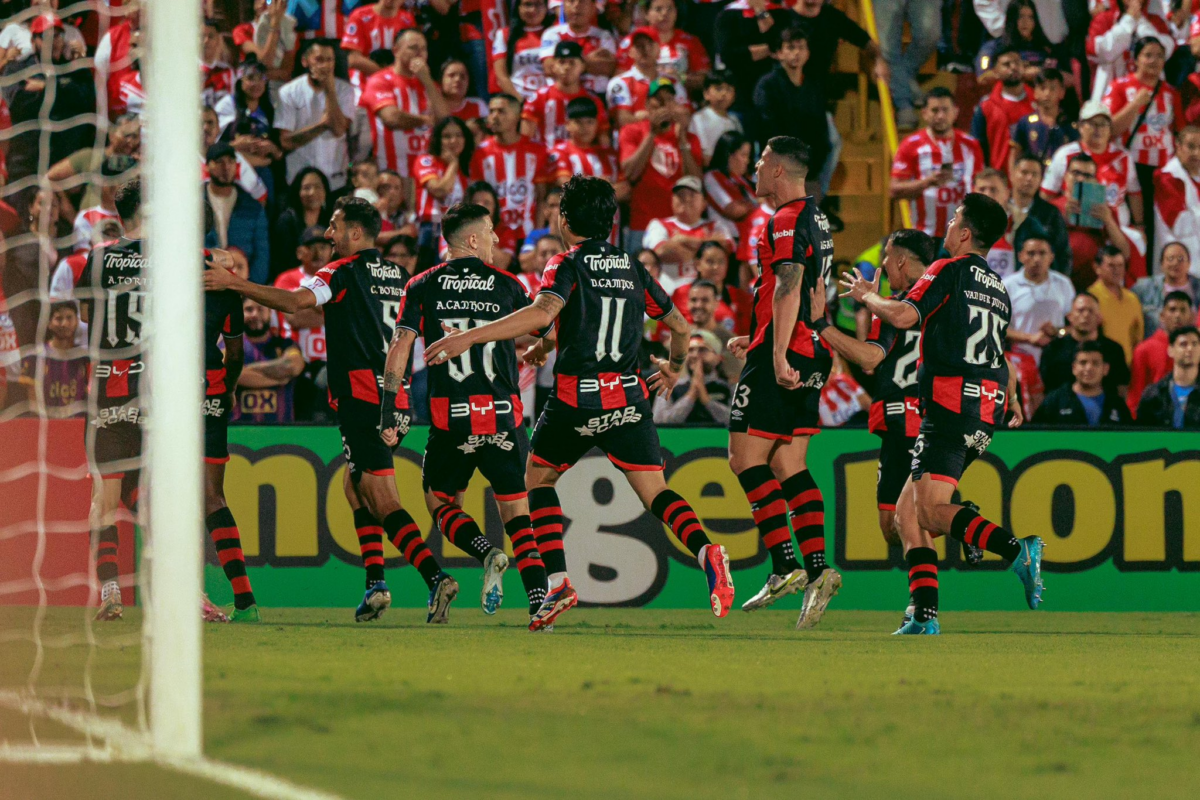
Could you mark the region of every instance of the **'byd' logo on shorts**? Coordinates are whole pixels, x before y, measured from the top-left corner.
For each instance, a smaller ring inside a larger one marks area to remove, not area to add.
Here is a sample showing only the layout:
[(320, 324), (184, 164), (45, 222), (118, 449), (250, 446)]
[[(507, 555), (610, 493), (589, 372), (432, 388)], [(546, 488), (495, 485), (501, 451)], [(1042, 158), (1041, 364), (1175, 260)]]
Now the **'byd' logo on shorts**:
[(628, 406), (623, 409), (615, 410), (589, 419), (586, 426), (574, 429), (582, 436), (594, 436), (616, 427), (639, 422), (643, 417), (637, 410), (636, 406)]

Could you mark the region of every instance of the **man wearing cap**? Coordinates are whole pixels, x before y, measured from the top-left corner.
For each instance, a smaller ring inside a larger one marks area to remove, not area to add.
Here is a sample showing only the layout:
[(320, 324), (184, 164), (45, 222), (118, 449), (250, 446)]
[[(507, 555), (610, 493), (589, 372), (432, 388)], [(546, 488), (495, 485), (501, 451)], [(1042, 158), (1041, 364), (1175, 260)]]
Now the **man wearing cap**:
[(674, 81), (659, 78), (651, 82), (646, 103), (648, 118), (624, 126), (620, 131), (618, 147), (621, 167), (633, 188), (630, 206), (629, 234), (625, 249), (635, 252), (641, 248), (642, 236), (651, 220), (666, 217), (671, 207), (671, 196), (678, 180), (685, 176), (700, 177), (703, 160), (699, 139), (688, 131), (690, 116), (686, 109), (677, 103)]
[(703, 242), (710, 239), (721, 242), (727, 252), (732, 253), (736, 232), (728, 221), (721, 217), (705, 219), (706, 204), (700, 178), (687, 174), (673, 184), (671, 195), (672, 216), (649, 221), (641, 246), (652, 249), (660, 258), (664, 274), (675, 282), (686, 281), (694, 278), (696, 272), (694, 262), (697, 251)]
[(1075, 157), (1082, 153), (1092, 156), (1097, 166), (1096, 180), (1105, 186), (1107, 204), (1116, 213), (1118, 223), (1123, 227), (1132, 223), (1140, 226), (1143, 222), (1140, 184), (1129, 153), (1113, 139), (1112, 114), (1106, 105), (1096, 100), (1089, 100), (1080, 110), (1079, 120), (1080, 140), (1063, 146), (1056, 151), (1043, 179), (1042, 194), (1048, 200), (1053, 201), (1063, 194), (1068, 166)]
[(550, 155), (550, 172), (555, 183), (561, 186), (575, 174), (600, 177), (613, 184), (618, 202), (625, 202), (630, 197), (630, 185), (621, 170), (617, 153), (606, 141), (600, 140), (597, 106), (588, 98), (576, 98), (569, 102), (567, 108), (567, 139), (556, 144)]
[(588, 90), (582, 82), (585, 65), (582, 47), (577, 41), (561, 41), (554, 47), (552, 60), (547, 63), (547, 75), (553, 78), (553, 83), (539, 89), (533, 100), (527, 103), (522, 114), (523, 132), (532, 138), (539, 139), (547, 149), (552, 149), (558, 142), (567, 138), (566, 123), (566, 109), (569, 102), (577, 98), (587, 98), (593, 101), (597, 108), (597, 117), (602, 130), (608, 130), (608, 116), (600, 97)]
[(206, 165), (209, 177), (206, 187), (206, 197), (213, 210), (214, 229), (206, 233), (206, 246), (223, 249), (236, 248), (244, 253), (249, 263), (249, 280), (261, 284), (266, 283), (269, 277), (270, 258), (267, 219), (262, 205), (236, 184), (238, 164), (235, 150), (227, 143), (219, 142), (207, 148)]
[[(302, 421), (320, 421), (329, 418), (326, 371), (326, 342), (323, 308), (304, 309), (289, 315), (272, 312), (272, 329), (297, 343), (305, 363), (304, 370), (297, 379), (295, 389), (295, 418)], [(280, 274), (274, 283), (274, 287), (289, 291), (295, 291), (333, 259), (333, 245), (325, 237), (325, 229), (320, 226), (312, 226), (304, 230), (295, 254), (300, 266)]]
[(715, 335), (708, 331), (696, 330), (690, 334), (684, 372), (669, 395), (657, 395), (653, 407), (654, 423), (661, 424), (726, 425), (729, 418), (731, 399), (731, 387), (719, 372), (724, 348)]
[[(633, 29), (630, 35), (631, 44), (629, 52), (633, 62), (632, 67), (616, 76), (608, 83), (607, 102), (615, 123), (618, 129), (631, 122), (647, 119), (646, 102), (651, 82), (660, 77), (658, 61), (660, 49), (660, 40), (656, 28), (645, 26)], [(676, 98), (679, 103), (691, 109), (683, 84), (676, 83)]]
[[(548, 27), (542, 35), (541, 46), (543, 61), (560, 58), (556, 47), (562, 43), (569, 42), (578, 44), (584, 68), (582, 83), (587, 90), (601, 96), (605, 93), (609, 78), (616, 70), (616, 40), (612, 34), (596, 25), (598, 12), (594, 0), (564, 0), (561, 8), (565, 22)], [(546, 63), (546, 75), (553, 80), (559, 80)]]

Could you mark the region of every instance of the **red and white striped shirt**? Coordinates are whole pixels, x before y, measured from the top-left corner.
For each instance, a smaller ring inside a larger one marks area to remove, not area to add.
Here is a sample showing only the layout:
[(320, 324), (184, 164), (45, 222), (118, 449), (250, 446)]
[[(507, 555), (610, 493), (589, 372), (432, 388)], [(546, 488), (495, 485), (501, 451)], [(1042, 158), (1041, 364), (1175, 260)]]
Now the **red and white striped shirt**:
[(475, 97), (465, 97), (460, 106), (456, 109), (451, 109), (449, 114), (461, 120), (467, 121), (486, 118), (488, 115), (488, 108), (486, 102), (479, 98)]
[[(297, 343), (306, 363), (327, 360), (325, 329), (324, 325), (312, 328), (293, 329), (282, 316), (273, 311), (272, 318), (273, 324), (279, 335), (291, 339)], [(273, 285), (277, 288), (292, 292), (301, 287), (304, 280), (310, 277), (301, 266), (280, 274)]]
[(852, 376), (843, 372), (831, 373), (820, 392), (820, 407), (819, 411), (821, 427), (837, 427), (843, 425), (856, 414), (864, 410), (864, 405), (860, 399), (867, 394)]
[(236, 80), (235, 71), (227, 64), (219, 60), (210, 64), (201, 63), (200, 68), (203, 81), (202, 88), (202, 101), (203, 105), (214, 108), (221, 99), (233, 93)]
[(340, 39), (343, 35), (344, 24), (347, 16), (343, 13), (343, 5), (345, 0), (316, 0), (321, 5), (317, 14), (305, 15), (304, 19), (299, 20), (302, 26), (315, 24), (315, 27), (307, 27), (300, 31), (301, 37), (305, 39), (322, 38), (333, 38)]
[(413, 178), (416, 185), (416, 214), (419, 222), (439, 222), (444, 211), (451, 206), (464, 201), (468, 182), (467, 176), (459, 172), (449, 194), (440, 200), (427, 190), (427, 185), (430, 181), (441, 178), (447, 170), (447, 164), (441, 159), (430, 154), (422, 154), (413, 161)]
[[(670, 34), (670, 41), (661, 43), (658, 61), (659, 68), (668, 71), (674, 71), (681, 81), (691, 72), (708, 72), (712, 66), (708, 53), (699, 39), (692, 34), (675, 28)], [(627, 70), (633, 66), (631, 36), (627, 35), (620, 40), (617, 54), (619, 70)], [(665, 35), (659, 30), (660, 39)]]
[(743, 245), (750, 237), (755, 220), (755, 213), (748, 214), (740, 221), (734, 221), (727, 215), (727, 211), (734, 202), (739, 200), (758, 204), (755, 189), (743, 176), (729, 176), (717, 170), (711, 170), (705, 173), (703, 184), (711, 207), (716, 211), (736, 225), (738, 232), (738, 250), (740, 254)]
[[(541, 28), (530, 28), (514, 45), (515, 51), (509, 72), (511, 82), (526, 102), (532, 100), (540, 89), (548, 84), (543, 64), (541, 41), (543, 32)], [(507, 59), (509, 28), (503, 28), (496, 31), (492, 41), (491, 62)], [(499, 84), (493, 88), (493, 92), (499, 92)]]
[[(611, 112), (622, 108), (635, 113), (645, 109), (648, 96), (651, 79), (641, 72), (636, 66), (615, 76), (608, 84), (606, 101)], [(686, 92), (686, 88), (682, 82), (676, 82), (676, 100), (690, 111), (691, 104)]]
[[(715, 240), (732, 246), (734, 235), (732, 226), (725, 218), (711, 219), (702, 219), (690, 226), (673, 216), (668, 218), (653, 219), (647, 225), (642, 243), (643, 247), (657, 251), (658, 246), (676, 235), (681, 235), (698, 238), (702, 240)], [(662, 272), (673, 280), (690, 279), (695, 277), (695, 261), (679, 262), (662, 261)]]
[(947, 185), (929, 187), (911, 202), (913, 226), (931, 236), (944, 237), (949, 223), (957, 207), (972, 189), (974, 178), (985, 165), (982, 149), (975, 138), (956, 129), (945, 139), (935, 137), (928, 128), (908, 136), (899, 146), (892, 167), (892, 179), (906, 181), (920, 179), (938, 173), (944, 163), (953, 166), (953, 181)]
[(550, 171), (556, 180), (562, 180), (576, 174), (603, 178), (612, 184), (625, 179), (620, 167), (618, 155), (613, 148), (598, 144), (586, 147), (578, 145), (568, 139), (557, 144), (549, 155)]
[(598, 110), (598, 125), (602, 135), (608, 128), (609, 124), (607, 111), (601, 99), (584, 88), (569, 94), (555, 85), (549, 85), (539, 90), (533, 100), (527, 103), (521, 117), (531, 121), (536, 125), (536, 135), (547, 148), (553, 148), (557, 142), (567, 139), (566, 124), (566, 107), (570, 100), (580, 97), (589, 97), (595, 102)]
[(761, 272), (761, 266), (758, 262), (758, 243), (768, 223), (776, 210), (766, 203), (761, 203), (756, 210), (750, 213), (742, 223), (742, 229), (748, 232), (741, 236), (736, 253), (736, 258), (740, 261), (752, 264), (757, 269)]
[[(1164, 166), (1174, 155), (1174, 141), (1173, 132), (1179, 130), (1184, 122), (1179, 92), (1165, 81), (1160, 81), (1156, 93), (1155, 87), (1143, 84), (1134, 73), (1110, 83), (1102, 100), (1114, 116), (1127, 107), (1142, 89), (1155, 93), (1145, 113), (1141, 125), (1133, 132), (1130, 153), (1136, 163), (1156, 167)], [(1124, 142), (1130, 139), (1129, 133), (1122, 133), (1120, 139)], [(1134, 121), (1141, 115), (1140, 110)]]
[(424, 126), (410, 130), (388, 129), (378, 115), (379, 110), (391, 106), (398, 107), (400, 111), (413, 115), (429, 115), (430, 104), (425, 87), (417, 77), (400, 75), (390, 68), (378, 72), (371, 76), (364, 87), (360, 103), (366, 110), (371, 128), (377, 162), (380, 168), (392, 170), (406, 177), (410, 174), (410, 167), (413, 159), (427, 150), (431, 126)]
[(503, 144), (495, 137), (489, 137), (476, 149), (472, 159), (470, 174), (471, 180), (483, 180), (494, 186), (500, 199), (501, 218), (503, 225), (516, 229), (523, 235), (528, 235), (534, 228), (537, 195), (536, 186), (549, 181), (547, 152), (543, 146), (524, 137), (510, 145)]
[(97, 206), (80, 211), (77, 215), (74, 224), (75, 241), (72, 249), (75, 253), (90, 251), (97, 242), (93, 238), (105, 220), (120, 220), (119, 214), (115, 211), (110, 211), (100, 206)]
[(1069, 143), (1056, 151), (1045, 174), (1041, 188), (1047, 194), (1053, 196), (1059, 195), (1064, 191), (1066, 174), (1070, 161), (1082, 152), (1089, 154), (1097, 163), (1097, 181), (1105, 186), (1107, 203), (1117, 214), (1121, 225), (1129, 225), (1130, 213), (1125, 201), (1128, 194), (1140, 194), (1142, 190), (1130, 154), (1114, 142), (1110, 141), (1108, 150), (1102, 153), (1089, 152), (1080, 142)]
[(346, 19), (343, 33), (341, 37), (341, 48), (345, 50), (354, 50), (366, 55), (377, 49), (391, 49), (396, 37), (404, 30), (416, 27), (416, 20), (412, 13), (402, 8), (390, 18), (379, 15), (376, 5), (372, 4), (354, 9)]
[[(585, 57), (596, 51), (605, 50), (615, 55), (617, 50), (615, 37), (608, 31), (595, 26), (580, 34), (575, 33), (566, 22), (546, 29), (541, 38), (541, 55), (543, 59), (553, 57), (555, 47), (559, 42), (572, 41), (579, 43)], [(605, 93), (609, 79), (605, 76), (585, 72), (582, 78), (584, 88), (601, 96)]]

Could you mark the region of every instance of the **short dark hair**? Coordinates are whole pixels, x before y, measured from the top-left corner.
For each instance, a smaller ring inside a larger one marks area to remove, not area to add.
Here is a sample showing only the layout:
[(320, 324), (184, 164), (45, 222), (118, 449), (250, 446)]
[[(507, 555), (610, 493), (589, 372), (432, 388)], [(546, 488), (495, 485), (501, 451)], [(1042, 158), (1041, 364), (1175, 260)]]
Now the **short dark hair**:
[(711, 290), (718, 298), (720, 294), (715, 284), (707, 280), (700, 279), (692, 282), (689, 287), (689, 294), (692, 288), (706, 288)]
[(972, 192), (966, 195), (961, 205), (963, 225), (971, 232), (976, 248), (987, 251), (1003, 236), (1008, 224), (1008, 215), (1002, 206), (994, 200), (980, 193)]
[(727, 263), (729, 259), (729, 255), (722, 243), (716, 240), (708, 239), (702, 242), (698, 248), (694, 260), (699, 261), (707, 251), (713, 249), (719, 249), (726, 257)]
[(1076, 358), (1081, 353), (1096, 353), (1101, 355), (1102, 361), (1104, 356), (1104, 349), (1098, 340), (1088, 340), (1078, 344), (1075, 354)]
[(937, 246), (933, 238), (921, 230), (913, 229), (901, 229), (894, 232), (888, 237), (893, 248), (903, 249), (911, 254), (922, 264), (928, 266), (935, 260), (937, 252)]
[(486, 207), (474, 203), (465, 202), (452, 205), (442, 216), (442, 234), (448, 243), (453, 244), (462, 230), (482, 220), (491, 218), (491, 213)]
[[(1192, 255), (1190, 249), (1181, 241), (1175, 240), (1166, 243), (1160, 252), (1160, 260), (1167, 248), (1173, 246), (1178, 247), (1183, 250), (1189, 261), (1191, 260)], [(1200, 132), (1199, 128), (1197, 132)]]
[(1091, 155), (1081, 152), (1069, 160), (1068, 167), (1074, 163), (1090, 163), (1096, 166), (1096, 161)]
[(361, 197), (345, 196), (335, 201), (334, 212), (341, 210), (346, 225), (356, 225), (362, 228), (368, 238), (373, 239), (377, 237), (382, 227), (382, 217), (379, 211), (369, 202)]
[(704, 80), (703, 87), (704, 91), (713, 86), (725, 85), (734, 86), (734, 79), (731, 73), (727, 70), (713, 70), (706, 74)]
[(1094, 262), (1097, 265), (1101, 264), (1106, 257), (1120, 256), (1127, 265), (1128, 260), (1123, 252), (1113, 244), (1107, 244), (1098, 250), (1095, 257)]
[(563, 185), (560, 209), (560, 214), (574, 233), (588, 239), (605, 239), (609, 236), (618, 210), (618, 206), (613, 186), (603, 178), (575, 174)]
[(654, 250), (650, 248), (641, 248), (636, 254), (636, 258), (640, 261), (643, 254), (649, 254), (653, 259), (655, 263), (661, 266), (662, 260)]
[(443, 160), (449, 156), (443, 157), (441, 136), (447, 128), (453, 126), (458, 128), (464, 139), (464, 147), (458, 158), (460, 171), (466, 173), (471, 162), (475, 148), (474, 135), (465, 122), (457, 117), (450, 115), (439, 120), (432, 128), (426, 149), (429, 154)]
[(1044, 172), (1045, 168), (1045, 163), (1040, 158), (1029, 151), (1022, 148), (1018, 153), (1015, 159), (1015, 164), (1019, 164), (1025, 162), (1031, 162), (1036, 164), (1041, 172)]
[(1016, 54), (1024, 60), (1023, 57), (1022, 50), (1016, 45), (1011, 43), (1001, 47), (995, 54), (992, 60), (993, 65), (1003, 56), (1010, 54)]
[(409, 256), (416, 256), (418, 252), (418, 243), (416, 237), (409, 235), (400, 235), (393, 239), (388, 245), (385, 252), (391, 252), (395, 247), (400, 246), (405, 248)]
[(786, 43), (803, 41), (807, 44), (809, 41), (809, 34), (806, 28), (797, 24), (786, 28), (780, 33), (777, 44), (774, 49), (777, 52)]
[(1200, 328), (1198, 328), (1194, 325), (1188, 325), (1177, 329), (1169, 334), (1169, 344), (1173, 346), (1180, 337), (1187, 335), (1192, 335), (1200, 338)]
[(957, 104), (955, 96), (953, 92), (944, 86), (935, 86), (926, 93), (926, 101), (937, 98), (948, 99), (953, 103)]
[(1099, 299), (1091, 293), (1085, 290), (1076, 293), (1072, 301), (1072, 307), (1074, 302), (1081, 298), (1084, 298), (1097, 304), (1099, 304)]
[(1189, 308), (1193, 306), (1193, 298), (1185, 292), (1181, 290), (1175, 290), (1166, 294), (1162, 301), (1164, 307), (1171, 302), (1184, 302)]
[(1053, 245), (1050, 238), (1043, 227), (1039, 224), (1030, 228), (1029, 232), (1022, 237), (1019, 250), (1024, 248), (1025, 244), (1031, 241), (1040, 241), (1046, 244), (1051, 250), (1053, 255)]
[(118, 187), (114, 195), (114, 204), (120, 217), (124, 222), (133, 219), (140, 210), (142, 202), (141, 182), (140, 175)]
[(1061, 71), (1054, 67), (1043, 67), (1034, 80), (1034, 87), (1042, 86), (1048, 83), (1055, 82), (1065, 85), (1065, 80)]
[(520, 111), (524, 105), (524, 100), (513, 95), (505, 93), (497, 93), (491, 95), (488, 100), (489, 103), (494, 100), (499, 98), (514, 106)]
[(1134, 42), (1131, 49), (1133, 57), (1136, 59), (1147, 46), (1156, 45), (1163, 49), (1165, 54), (1166, 48), (1158, 38), (1153, 36), (1143, 36)]
[(466, 200), (469, 201), (479, 192), (486, 192), (492, 197), (496, 207), (495, 211), (492, 215), (493, 222), (495, 227), (499, 227), (500, 223), (501, 201), (496, 187), (484, 180), (476, 180), (468, 185), (465, 195)]
[(595, 101), (592, 100), (590, 96), (582, 96), (571, 99), (567, 104), (566, 111), (566, 119), (571, 120), (584, 118), (597, 119), (599, 115), (599, 109)]
[(803, 140), (792, 136), (781, 135), (772, 137), (767, 141), (767, 146), (777, 155), (786, 159), (806, 174), (809, 167), (811, 150)]

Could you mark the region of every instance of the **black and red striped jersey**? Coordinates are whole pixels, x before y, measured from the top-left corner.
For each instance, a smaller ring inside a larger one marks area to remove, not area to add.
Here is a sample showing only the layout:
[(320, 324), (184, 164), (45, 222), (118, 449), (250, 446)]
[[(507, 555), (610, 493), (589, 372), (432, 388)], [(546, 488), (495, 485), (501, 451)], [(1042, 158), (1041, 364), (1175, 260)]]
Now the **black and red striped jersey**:
[[(900, 330), (876, 316), (872, 318), (872, 325), (866, 342), (880, 348), (884, 353), (883, 359), (874, 370), (876, 381), (873, 401), (869, 413), (868, 427), (871, 432), (879, 434), (895, 434), (908, 437), (916, 437), (919, 431), (920, 419), (917, 388), (921, 333), (919, 329)], [(902, 300), (907, 292), (901, 292), (892, 297), (896, 300)]]
[(205, 396), (222, 395), (235, 388), (227, 385), (224, 355), (219, 343), (222, 338), (229, 339), (241, 337), (244, 331), (244, 320), (241, 295), (232, 290), (205, 292), (204, 364), (205, 368)]
[(810, 300), (809, 292), (816, 287), (821, 277), (828, 286), (833, 262), (833, 242), (828, 221), (811, 196), (784, 203), (769, 220), (759, 240), (757, 254), (762, 273), (755, 289), (748, 358), (772, 359), (774, 331), (773, 305), (778, 265), (790, 262), (802, 265), (803, 271), (800, 288), (800, 310), (790, 339), (789, 350), (802, 358), (797, 366), (801, 379), (807, 383), (814, 375), (821, 374), (821, 382), (812, 381), (812, 385), (819, 387), (829, 372), (832, 358), (824, 344), (808, 325)]
[(1001, 280), (981, 255), (968, 255), (935, 261), (908, 292), (903, 302), (912, 306), (919, 314), (921, 329), (921, 366), (919, 378), (919, 394), (924, 413), (937, 408), (995, 425), (1003, 420), (1007, 397), (1008, 367), (1004, 355), (1007, 330), (1011, 315), (1010, 298)]
[[(439, 365), (429, 367), (429, 392), (432, 423), (437, 429), (481, 435), (512, 431), (524, 423), (518, 383), (518, 363), (515, 344), (510, 340), (475, 345), (457, 357)], [(434, 340), (442, 338), (444, 325), (463, 330), (482, 326), (529, 305), (531, 300), (523, 284), (513, 275), (486, 264), (477, 257), (455, 259), (433, 267), (414, 277), (406, 288), (397, 326)]]
[[(329, 394), (333, 402), (349, 398), (373, 404), (381, 403), (382, 381), (388, 344), (399, 313), (409, 275), (402, 267), (383, 258), (377, 249), (366, 249), (352, 256), (331, 262), (301, 284), (315, 295), (318, 305), (324, 307)], [(407, 396), (402, 392), (399, 403), (407, 403)]]
[(640, 261), (617, 247), (599, 239), (589, 239), (550, 259), (544, 271), (541, 291), (562, 299), (565, 305), (557, 318), (558, 352), (555, 368), (555, 395), (572, 407), (592, 409), (622, 408), (648, 399), (648, 391), (639, 371), (639, 349), (643, 336), (645, 315), (662, 320), (674, 307), (670, 297), (656, 280), (647, 273)]
[(93, 371), (95, 394), (101, 407), (123, 404), (139, 395), (140, 377), (145, 370), (145, 348), (142, 336), (142, 326), (149, 309), (150, 273), (140, 240), (123, 238), (101, 244), (91, 251), (76, 284), (76, 294), (87, 312), (90, 325), (89, 334), (91, 347), (99, 351), (99, 358)]

